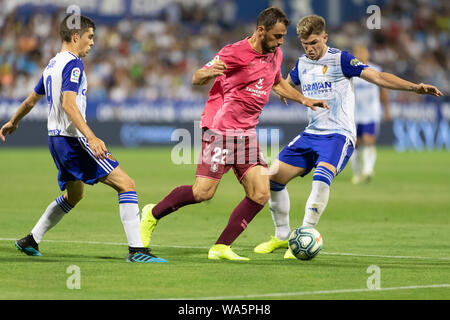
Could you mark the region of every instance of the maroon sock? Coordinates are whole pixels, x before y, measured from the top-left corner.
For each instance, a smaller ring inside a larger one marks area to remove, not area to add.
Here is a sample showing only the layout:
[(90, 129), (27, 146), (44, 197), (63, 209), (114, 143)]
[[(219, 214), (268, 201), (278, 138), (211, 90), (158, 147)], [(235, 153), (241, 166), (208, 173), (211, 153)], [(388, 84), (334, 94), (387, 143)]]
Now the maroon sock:
[(184, 186), (179, 186), (174, 189), (163, 199), (154, 207), (152, 211), (153, 215), (157, 220), (177, 210), (181, 207), (191, 204), (197, 203), (197, 201), (195, 200), (192, 188), (192, 185), (182, 185)]
[(222, 244), (229, 245), (245, 230), (247, 226), (256, 215), (264, 206), (257, 203), (246, 196), (238, 205), (231, 214), (227, 225), (220, 236), (216, 242), (216, 244)]

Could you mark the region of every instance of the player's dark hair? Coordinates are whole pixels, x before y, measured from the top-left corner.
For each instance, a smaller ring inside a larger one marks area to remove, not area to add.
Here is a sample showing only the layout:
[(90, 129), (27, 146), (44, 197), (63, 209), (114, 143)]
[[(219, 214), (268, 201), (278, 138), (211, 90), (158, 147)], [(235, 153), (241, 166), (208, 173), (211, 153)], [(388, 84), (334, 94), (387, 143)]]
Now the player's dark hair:
[(260, 26), (264, 26), (266, 30), (267, 31), (268, 31), (274, 27), (277, 22), (281, 22), (282, 23), (287, 27), (289, 26), (290, 22), (288, 18), (284, 12), (280, 9), (276, 7), (271, 7), (264, 10), (258, 15), (257, 20), (257, 27)]
[(60, 22), (60, 34), (62, 41), (67, 42), (71, 42), (72, 37), (76, 32), (81, 36), (91, 27), (95, 32), (95, 25), (94, 21), (87, 17), (79, 15), (72, 14), (67, 16)]
[(297, 27), (297, 33), (300, 39), (305, 39), (309, 38), (312, 34), (319, 35), (325, 32), (326, 27), (326, 23), (324, 18), (320, 16), (316, 15), (310, 15), (304, 17), (298, 22)]

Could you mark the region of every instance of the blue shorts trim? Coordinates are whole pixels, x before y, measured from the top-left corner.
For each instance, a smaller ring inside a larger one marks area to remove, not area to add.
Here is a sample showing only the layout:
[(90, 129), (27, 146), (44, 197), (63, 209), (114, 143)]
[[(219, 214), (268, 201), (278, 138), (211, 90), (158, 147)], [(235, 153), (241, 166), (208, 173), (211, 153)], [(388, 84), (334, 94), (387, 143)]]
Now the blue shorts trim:
[(339, 134), (318, 135), (303, 132), (295, 138), (286, 146), (282, 150), (278, 156), (279, 160), (290, 165), (306, 169), (305, 173), (301, 176), (307, 175), (320, 162), (328, 163), (336, 167), (338, 174), (344, 169), (353, 152), (354, 148), (352, 141), (346, 136)]
[(280, 191), (284, 189), (285, 189), (285, 185), (278, 183), (274, 181), (270, 180), (270, 190), (273, 191)]
[(357, 127), (357, 137), (360, 137), (365, 134), (368, 134), (377, 136), (378, 134), (379, 124), (374, 122), (370, 122), (372, 123), (362, 124), (358, 124)]
[(49, 149), (58, 170), (58, 181), (61, 191), (65, 190), (67, 182), (72, 181), (83, 181), (84, 183), (92, 185), (98, 182), (98, 179), (107, 175), (116, 168), (119, 164), (109, 152), (105, 160), (96, 159), (85, 138), (81, 138), (60, 136), (48, 136)]

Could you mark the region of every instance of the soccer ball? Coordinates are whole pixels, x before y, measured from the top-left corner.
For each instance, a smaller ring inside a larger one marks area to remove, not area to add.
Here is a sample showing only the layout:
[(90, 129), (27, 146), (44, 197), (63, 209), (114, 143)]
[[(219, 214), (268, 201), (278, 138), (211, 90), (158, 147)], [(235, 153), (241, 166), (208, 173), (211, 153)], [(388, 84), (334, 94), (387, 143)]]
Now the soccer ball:
[(321, 234), (313, 227), (299, 227), (292, 232), (290, 236), (288, 241), (289, 247), (293, 255), (297, 258), (303, 260), (309, 260), (315, 257), (319, 252), (322, 248), (322, 243), (323, 243)]

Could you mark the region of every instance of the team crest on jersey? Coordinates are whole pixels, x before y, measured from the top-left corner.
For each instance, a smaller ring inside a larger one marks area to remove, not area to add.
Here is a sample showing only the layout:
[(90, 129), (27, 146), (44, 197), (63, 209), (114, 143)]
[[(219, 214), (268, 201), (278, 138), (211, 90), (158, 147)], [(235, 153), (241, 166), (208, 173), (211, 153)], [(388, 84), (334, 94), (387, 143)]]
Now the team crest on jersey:
[(72, 69), (70, 80), (71, 82), (78, 83), (79, 81), (80, 76), (81, 72), (80, 68), (76, 67)]
[(323, 75), (324, 74), (326, 73), (328, 68), (327, 65), (324, 65), (322, 71)]
[(210, 171), (214, 173), (218, 171), (218, 167), (219, 167), (218, 163), (212, 163), (210, 169)]

